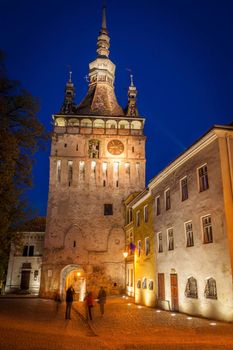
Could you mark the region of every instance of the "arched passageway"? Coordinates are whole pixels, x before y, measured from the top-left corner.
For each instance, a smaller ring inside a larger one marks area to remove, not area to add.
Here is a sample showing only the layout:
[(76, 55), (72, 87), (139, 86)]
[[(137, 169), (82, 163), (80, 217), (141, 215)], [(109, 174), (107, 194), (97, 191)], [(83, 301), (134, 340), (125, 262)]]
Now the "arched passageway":
[(86, 277), (83, 268), (78, 265), (77, 265), (71, 264), (73, 265), (68, 265), (61, 270), (60, 279), (60, 295), (63, 300), (65, 300), (66, 292), (66, 291), (71, 284), (75, 290), (75, 294), (74, 299), (77, 301), (83, 301), (85, 296), (86, 290)]

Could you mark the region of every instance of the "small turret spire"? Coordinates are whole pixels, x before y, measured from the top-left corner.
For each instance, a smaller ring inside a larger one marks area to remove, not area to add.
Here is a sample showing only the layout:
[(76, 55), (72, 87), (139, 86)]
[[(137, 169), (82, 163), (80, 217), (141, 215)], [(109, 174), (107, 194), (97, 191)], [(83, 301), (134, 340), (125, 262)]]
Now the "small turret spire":
[(133, 74), (130, 74), (130, 85), (128, 91), (128, 103), (126, 109), (126, 115), (134, 117), (139, 115), (138, 110), (136, 104), (137, 89), (136, 88), (133, 81)]
[(74, 85), (72, 82), (72, 72), (70, 68), (69, 71), (69, 79), (67, 83), (66, 84), (64, 101), (62, 106), (60, 112), (64, 114), (72, 114), (74, 111), (75, 104), (74, 103), (75, 90)]
[(98, 57), (108, 57), (109, 55), (110, 40), (107, 29), (106, 22), (106, 8), (104, 5), (102, 8), (102, 19), (101, 30), (100, 30), (97, 42), (97, 51)]

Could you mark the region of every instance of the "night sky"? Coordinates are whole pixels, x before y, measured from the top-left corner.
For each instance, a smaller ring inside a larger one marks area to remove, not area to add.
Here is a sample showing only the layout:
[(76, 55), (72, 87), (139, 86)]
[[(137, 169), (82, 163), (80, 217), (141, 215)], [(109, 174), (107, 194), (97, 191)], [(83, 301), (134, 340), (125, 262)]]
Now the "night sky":
[[(129, 82), (129, 68), (133, 72), (135, 84), (138, 90), (138, 104), (140, 115), (146, 118), (145, 133), (147, 137), (147, 182), (215, 124), (227, 124), (233, 120), (233, 0), (133, 0), (121, 1), (107, 0), (107, 25), (111, 39), (110, 58), (116, 65), (115, 91), (120, 105), (125, 106), (127, 101), (127, 93)], [(51, 115), (58, 112), (63, 101), (65, 84), (68, 78), (68, 67), (71, 66), (76, 90), (76, 102), (80, 102), (86, 93), (88, 85), (84, 77), (88, 72), (88, 64), (96, 58), (96, 42), (101, 23), (102, 0), (83, 1), (75, 0), (66, 1), (62, 0), (16, 0), (1, 1), (0, 21), (1, 25), (0, 37), (1, 47), (6, 53), (6, 61), (9, 77), (20, 80), (23, 86), (39, 99), (41, 107), (39, 117), (49, 131), (51, 128)], [(34, 187), (28, 193), (32, 208), (37, 209), (40, 215), (46, 215), (49, 172), (49, 156), (50, 146), (48, 150), (37, 154), (34, 169)]]

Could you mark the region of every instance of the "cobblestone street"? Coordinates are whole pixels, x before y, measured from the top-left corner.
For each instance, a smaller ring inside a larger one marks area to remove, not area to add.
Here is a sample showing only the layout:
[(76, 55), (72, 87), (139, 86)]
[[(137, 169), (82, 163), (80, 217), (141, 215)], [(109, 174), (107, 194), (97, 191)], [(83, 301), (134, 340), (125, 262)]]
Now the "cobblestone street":
[(100, 349), (104, 350), (157, 349), (188, 349), (192, 350), (207, 349), (233, 349), (233, 324), (219, 322), (192, 317), (182, 314), (178, 314), (137, 306), (129, 298), (108, 298), (104, 317), (100, 316), (98, 303), (93, 307), (93, 322), (85, 322), (85, 311), (82, 303), (73, 302), (72, 320), (64, 320), (65, 302), (57, 307), (55, 301), (33, 298), (0, 298), (0, 350), (21, 350), (25, 349), (40, 350), (55, 349), (68, 350), (89, 350)]

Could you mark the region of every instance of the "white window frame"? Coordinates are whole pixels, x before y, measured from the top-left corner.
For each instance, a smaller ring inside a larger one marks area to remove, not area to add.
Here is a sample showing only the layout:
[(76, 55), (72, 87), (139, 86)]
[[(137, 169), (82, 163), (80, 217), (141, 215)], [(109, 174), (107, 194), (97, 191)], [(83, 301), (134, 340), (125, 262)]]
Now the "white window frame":
[(145, 237), (145, 255), (148, 256), (150, 255), (150, 237)]
[[(197, 176), (198, 186), (198, 190), (200, 193), (205, 191), (209, 189), (209, 181), (208, 172), (208, 168), (207, 163), (202, 164), (200, 167), (197, 168)], [(206, 166), (207, 168), (207, 181), (208, 185), (207, 188), (201, 189), (201, 185), (200, 181), (199, 170), (204, 167)]]
[(148, 205), (145, 205), (144, 208), (144, 222), (147, 223), (148, 221)]
[[(164, 192), (164, 197), (165, 205), (165, 209), (166, 211), (171, 209), (171, 193), (170, 188), (167, 188)], [(167, 198), (167, 194), (166, 196), (167, 192), (169, 192), (169, 199), (170, 203), (169, 204), (169, 208), (167, 208), (167, 201), (168, 203)]]
[[(190, 220), (185, 222), (184, 223), (184, 229), (185, 237), (186, 247), (190, 247), (194, 246), (194, 241), (193, 228), (193, 224), (192, 220)], [(192, 225), (192, 240), (193, 244), (192, 245), (188, 245), (188, 237), (187, 233), (191, 231), (187, 231), (186, 229), (187, 227), (186, 225), (191, 223)]]
[[(182, 202), (183, 202), (189, 198), (188, 187), (188, 178), (189, 177), (185, 176), (184, 177), (180, 179), (180, 197)], [(186, 178), (187, 190), (187, 198), (184, 198), (183, 200), (183, 190), (182, 181), (185, 180)]]
[[(158, 196), (156, 196), (155, 200), (156, 212), (156, 216), (159, 216), (161, 213), (161, 200), (160, 195)], [(159, 214), (158, 211), (158, 201), (159, 203)]]
[[(174, 231), (173, 227), (169, 227), (167, 230), (167, 245), (168, 251), (173, 251), (175, 247), (174, 240)], [(170, 249), (168, 248), (170, 248), (169, 241), (170, 241), (169, 238), (169, 231), (172, 230), (172, 247), (174, 248)]]
[[(161, 231), (157, 233), (157, 239), (158, 253), (163, 253), (164, 250), (163, 247), (164, 249), (163, 244), (163, 236)], [(162, 250), (160, 250), (160, 241), (161, 243)], [(161, 236), (161, 240), (160, 238)]]
[[(203, 244), (207, 244), (212, 243), (214, 242), (213, 235), (213, 227), (212, 218), (211, 214), (207, 214), (202, 216), (201, 217), (202, 236), (202, 240)], [(207, 217), (210, 217), (211, 224), (210, 228), (211, 226), (211, 232), (212, 240), (210, 241), (205, 241), (205, 234), (204, 230), (203, 219)]]

